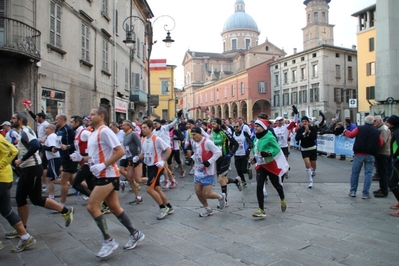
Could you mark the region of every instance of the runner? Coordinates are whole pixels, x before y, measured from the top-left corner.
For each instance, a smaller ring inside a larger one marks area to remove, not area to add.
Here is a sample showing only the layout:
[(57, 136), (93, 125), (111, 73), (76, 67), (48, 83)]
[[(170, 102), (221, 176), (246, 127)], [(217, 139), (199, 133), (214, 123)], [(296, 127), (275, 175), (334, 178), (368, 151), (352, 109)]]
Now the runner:
[(205, 217), (213, 215), (213, 209), (208, 205), (207, 199), (219, 199), (219, 208), (223, 209), (225, 205), (225, 196), (222, 192), (220, 195), (212, 191), (212, 185), (213, 187), (216, 171), (216, 163), (217, 159), (221, 156), (222, 152), (213, 142), (202, 136), (202, 132), (200, 127), (195, 127), (191, 129), (193, 141), (195, 171), (194, 176), (195, 191), (198, 198), (201, 203), (204, 207), (204, 211), (198, 215), (201, 217)]
[[(43, 170), (39, 153), (40, 144), (36, 137), (35, 133), (31, 129), (27, 127), (27, 116), (25, 112), (17, 112), (12, 115), (11, 121), (12, 125), (19, 133), (21, 139), (18, 143), (18, 159), (14, 161), (16, 166), (21, 168), (21, 175), (17, 183), (16, 194), (15, 198), (17, 203), (19, 215), (25, 228), (27, 227), (27, 225), (29, 214), (29, 206), (27, 200), (27, 196), (34, 205), (57, 211), (62, 214), (65, 221), (65, 226), (69, 227), (73, 220), (74, 208), (62, 206), (54, 200), (50, 198), (42, 197), (41, 186), (41, 177)], [(15, 230), (5, 234), (6, 238), (13, 238), (20, 237), (20, 234)]]
[[(22, 251), (30, 247), (36, 243), (34, 237), (29, 234), (24, 227), (20, 217), (13, 211), (11, 205), (10, 190), (12, 186), (13, 178), (13, 174), (12, 169), (10, 164), (16, 155), (17, 155), (18, 151), (14, 145), (10, 143), (1, 135), (0, 138), (0, 212), (1, 214), (15, 230), (16, 234), (20, 236), (20, 240), (17, 246), (11, 249), (12, 252), (17, 253)], [(2, 249), (2, 244), (0, 240), (0, 249)]]
[(92, 109), (90, 116), (91, 125), (94, 130), (90, 136), (88, 142), (88, 156), (82, 157), (77, 151), (71, 156), (73, 160), (80, 160), (89, 163), (91, 171), (96, 178), (95, 182), (95, 186), (88, 201), (87, 209), (97, 224), (103, 235), (104, 241), (102, 247), (96, 256), (103, 258), (108, 256), (120, 245), (109, 235), (106, 221), (104, 216), (98, 207), (105, 200), (111, 211), (126, 228), (130, 234), (129, 240), (124, 246), (125, 249), (132, 249), (136, 246), (138, 242), (144, 239), (145, 235), (137, 229), (131, 222), (129, 217), (120, 206), (118, 195), (120, 173), (116, 163), (124, 154), (124, 150), (113, 131), (106, 126), (104, 122), (108, 120), (108, 112), (103, 106)]
[(169, 214), (172, 214), (174, 211), (168, 199), (161, 189), (160, 184), (160, 177), (163, 172), (167, 158), (171, 155), (171, 150), (168, 144), (159, 137), (154, 134), (153, 135), (154, 125), (151, 120), (147, 120), (142, 123), (142, 134), (146, 137), (142, 139), (142, 148), (140, 156), (133, 157), (133, 162), (136, 163), (142, 159), (147, 169), (146, 171), (148, 179), (147, 186), (147, 192), (157, 203), (160, 209), (157, 218), (159, 221)]
[(226, 177), (229, 170), (231, 159), (234, 154), (238, 148), (238, 144), (236, 140), (226, 130), (226, 128), (222, 128), (222, 122), (220, 118), (214, 118), (211, 120), (212, 128), (211, 139), (218, 148), (222, 151), (222, 155), (218, 159), (216, 163), (217, 167), (217, 173), (222, 192), (225, 194), (226, 202), (225, 206), (228, 207), (227, 198), (227, 184), (235, 183), (239, 191), (242, 191), (241, 181), (240, 177), (236, 177), (235, 179)]

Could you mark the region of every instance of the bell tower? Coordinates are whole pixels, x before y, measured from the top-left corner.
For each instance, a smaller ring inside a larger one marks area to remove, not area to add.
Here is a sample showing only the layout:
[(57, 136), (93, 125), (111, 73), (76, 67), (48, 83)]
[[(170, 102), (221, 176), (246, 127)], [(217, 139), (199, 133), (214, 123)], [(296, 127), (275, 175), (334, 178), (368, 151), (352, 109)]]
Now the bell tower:
[(303, 34), (303, 50), (307, 50), (312, 48), (323, 44), (334, 45), (333, 30), (334, 25), (329, 24), (329, 4), (332, 0), (305, 0), (303, 5), (306, 5), (306, 27), (302, 28)]

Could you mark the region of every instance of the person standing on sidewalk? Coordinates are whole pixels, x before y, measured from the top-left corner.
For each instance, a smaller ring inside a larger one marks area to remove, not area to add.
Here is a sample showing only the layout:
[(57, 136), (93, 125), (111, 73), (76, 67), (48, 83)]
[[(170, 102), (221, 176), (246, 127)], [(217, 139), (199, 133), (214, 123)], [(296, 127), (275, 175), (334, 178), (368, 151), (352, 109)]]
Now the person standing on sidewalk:
[[(12, 210), (11, 203), (10, 190), (12, 186), (13, 178), (13, 174), (11, 166), (11, 163), (15, 157), (18, 153), (17, 149), (14, 145), (10, 143), (1, 135), (0, 138), (0, 212), (1, 214), (15, 230), (20, 237), (21, 238), (17, 246), (11, 249), (12, 252), (17, 253), (22, 251), (30, 247), (36, 243), (35, 238), (28, 233), (23, 225), (20, 217)], [(0, 242), (0, 246), (2, 246), (1, 240)]]
[(349, 138), (356, 138), (353, 146), (354, 156), (352, 166), (352, 172), (350, 180), (350, 188), (349, 197), (356, 197), (356, 194), (359, 181), (359, 177), (362, 166), (364, 163), (364, 182), (362, 194), (362, 199), (370, 199), (369, 190), (371, 185), (375, 159), (375, 155), (377, 154), (379, 147), (382, 147), (384, 143), (380, 131), (373, 126), (374, 120), (374, 116), (366, 116), (364, 122), (366, 123), (362, 126), (357, 127), (352, 131), (348, 130), (344, 131), (344, 135)]
[(142, 123), (142, 134), (146, 137), (142, 139), (142, 144), (141, 155), (133, 157), (133, 162), (135, 163), (142, 159), (147, 168), (146, 172), (148, 177), (147, 186), (147, 192), (157, 203), (160, 209), (157, 217), (158, 221), (162, 219), (166, 216), (173, 213), (174, 211), (168, 199), (160, 187), (160, 178), (166, 165), (165, 164), (171, 153), (171, 150), (168, 144), (159, 137), (153, 133), (154, 125), (151, 120), (147, 120)]
[(223, 209), (225, 205), (225, 196), (223, 193), (219, 195), (211, 190), (215, 181), (216, 169), (216, 162), (223, 152), (210, 140), (202, 136), (202, 131), (200, 127), (193, 127), (191, 131), (193, 142), (192, 144), (194, 152), (193, 158), (194, 162), (194, 170), (195, 168), (194, 177), (195, 191), (198, 199), (204, 207), (204, 211), (198, 215), (201, 217), (205, 217), (213, 215), (213, 211), (206, 199), (219, 199), (219, 209)]
[(303, 160), (306, 168), (306, 173), (309, 180), (308, 188), (313, 188), (313, 177), (315, 176), (317, 156), (317, 148), (316, 144), (317, 136), (317, 129), (310, 125), (309, 119), (307, 116), (303, 116), (301, 120), (302, 126), (298, 130), (295, 137), (295, 140), (300, 142), (301, 151)]
[(283, 188), (283, 184), (281, 181), (282, 176), (288, 171), (289, 166), (279, 145), (274, 135), (268, 129), (268, 122), (264, 119), (258, 118), (255, 122), (255, 136), (253, 148), (254, 157), (251, 162), (255, 165), (257, 185), (256, 192), (258, 203), (258, 210), (251, 215), (254, 217), (259, 218), (266, 217), (266, 214), (264, 210), (264, 197), (263, 186), (268, 175), (272, 184), (278, 193), (281, 201), (281, 209), (284, 213), (287, 207)]
[(379, 198), (383, 197), (387, 197), (388, 193), (388, 183), (392, 168), (390, 147), (391, 139), (391, 133), (388, 127), (384, 123), (380, 115), (374, 117), (374, 126), (381, 132), (381, 136), (384, 142), (383, 146), (379, 148), (377, 153), (375, 157), (375, 163), (379, 177), (379, 190), (373, 191), (374, 197)]
[[(29, 214), (29, 206), (27, 200), (27, 196), (34, 205), (57, 211), (62, 214), (65, 221), (65, 226), (69, 227), (73, 220), (74, 208), (62, 206), (54, 200), (50, 198), (42, 197), (41, 184), (41, 177), (43, 170), (39, 153), (40, 144), (36, 137), (35, 133), (31, 129), (27, 127), (27, 116), (25, 112), (17, 112), (12, 115), (11, 121), (12, 125), (19, 133), (21, 139), (18, 143), (18, 159), (14, 161), (16, 166), (21, 168), (21, 175), (17, 183), (16, 194), (15, 198), (17, 203), (19, 215), (25, 228), (27, 227), (27, 225)], [(12, 239), (20, 236), (18, 232), (15, 230), (5, 234), (6, 238)]]
[(103, 235), (104, 242), (97, 256), (103, 258), (108, 256), (120, 245), (109, 234), (105, 218), (98, 207), (105, 200), (110, 210), (125, 227), (130, 232), (129, 241), (124, 245), (124, 249), (132, 249), (136, 246), (138, 242), (144, 239), (145, 235), (134, 226), (126, 212), (120, 206), (118, 194), (120, 173), (116, 163), (125, 153), (123, 148), (113, 131), (104, 124), (108, 119), (108, 113), (106, 109), (100, 106), (92, 109), (90, 115), (91, 126), (95, 129), (88, 139), (88, 156), (82, 156), (79, 152), (74, 152), (70, 157), (75, 161), (79, 160), (83, 162), (88, 162), (92, 173), (96, 178), (94, 188), (90, 195), (87, 206), (88, 211), (95, 221)]
[(391, 115), (387, 120), (386, 123), (389, 129), (391, 130), (392, 134), (390, 146), (391, 150), (391, 158), (393, 162), (393, 167), (389, 181), (389, 188), (397, 200), (396, 204), (390, 206), (391, 209), (396, 210), (389, 213), (395, 217), (399, 217), (399, 160), (399, 117), (395, 115)]

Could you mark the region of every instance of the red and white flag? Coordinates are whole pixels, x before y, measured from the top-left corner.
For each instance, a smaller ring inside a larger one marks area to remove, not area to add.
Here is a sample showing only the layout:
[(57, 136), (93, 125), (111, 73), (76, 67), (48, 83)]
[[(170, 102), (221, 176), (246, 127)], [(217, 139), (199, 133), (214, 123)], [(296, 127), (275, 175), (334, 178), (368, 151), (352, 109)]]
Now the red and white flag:
[(150, 70), (166, 70), (166, 59), (151, 59), (150, 62)]

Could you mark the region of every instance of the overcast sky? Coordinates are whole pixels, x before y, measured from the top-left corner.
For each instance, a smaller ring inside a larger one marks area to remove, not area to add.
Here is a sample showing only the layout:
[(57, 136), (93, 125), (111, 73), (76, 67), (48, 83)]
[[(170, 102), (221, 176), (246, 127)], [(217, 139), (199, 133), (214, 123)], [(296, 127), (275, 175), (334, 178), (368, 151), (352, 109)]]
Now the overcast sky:
[[(166, 58), (169, 65), (176, 65), (175, 76), (175, 87), (182, 88), (184, 79), (182, 63), (186, 50), (202, 52), (214, 52), (219, 53), (223, 52), (221, 33), (225, 22), (234, 12), (234, 4), (236, 0), (146, 0), (155, 16), (153, 20), (162, 15), (170, 15), (175, 21), (175, 28), (171, 32), (171, 36), (175, 41), (170, 48), (166, 48), (162, 41), (165, 37), (164, 24), (172, 28), (173, 22), (164, 16), (157, 19), (153, 25), (154, 39), (158, 41), (153, 47), (151, 58), (156, 59)], [(303, 0), (244, 0), (246, 5), (245, 10), (256, 22), (260, 32), (259, 45), (267, 39), (276, 46), (283, 48), (290, 56), (293, 52), (293, 48), (297, 48), (299, 52), (303, 50), (302, 28), (306, 26), (306, 15)], [(329, 23), (334, 25), (334, 45), (349, 48), (356, 44), (356, 35), (357, 19), (350, 15), (377, 2), (375, 0), (331, 0), (329, 14), (330, 18)]]

